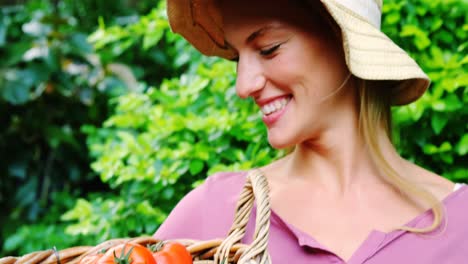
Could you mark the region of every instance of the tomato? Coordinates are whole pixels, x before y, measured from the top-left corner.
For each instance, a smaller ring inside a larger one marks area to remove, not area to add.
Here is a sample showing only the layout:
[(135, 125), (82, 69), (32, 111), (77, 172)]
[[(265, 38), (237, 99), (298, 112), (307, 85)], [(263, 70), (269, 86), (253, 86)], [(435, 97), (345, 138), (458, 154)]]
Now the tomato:
[(108, 250), (97, 262), (97, 264), (156, 264), (156, 263), (151, 251), (147, 248), (138, 244), (132, 243), (124, 243), (126, 244), (121, 244), (113, 247)]
[(179, 243), (175, 242), (170, 242), (163, 245), (161, 250), (153, 253), (154, 258), (157, 264), (191, 264), (193, 263), (191, 254), (187, 251), (186, 247)]
[(160, 251), (153, 254), (154, 257), (157, 264), (172, 264), (177, 263), (171, 258), (173, 258), (171, 254), (168, 252), (164, 251)]

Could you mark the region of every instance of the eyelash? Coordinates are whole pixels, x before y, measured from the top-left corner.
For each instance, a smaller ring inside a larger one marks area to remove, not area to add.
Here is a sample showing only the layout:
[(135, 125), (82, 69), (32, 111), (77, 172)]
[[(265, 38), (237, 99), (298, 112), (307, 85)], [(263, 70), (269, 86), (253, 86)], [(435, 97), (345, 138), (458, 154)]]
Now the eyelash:
[[(282, 44), (277, 44), (270, 48), (262, 50), (259, 51), (260, 55), (265, 56), (269, 56), (273, 54), (281, 45)], [(229, 60), (236, 62), (240, 61), (239, 60), (239, 57), (236, 57)]]
[(272, 54), (274, 52), (281, 46), (281, 44), (277, 44), (272, 47), (265, 50), (260, 50), (260, 54), (263, 56), (268, 56)]

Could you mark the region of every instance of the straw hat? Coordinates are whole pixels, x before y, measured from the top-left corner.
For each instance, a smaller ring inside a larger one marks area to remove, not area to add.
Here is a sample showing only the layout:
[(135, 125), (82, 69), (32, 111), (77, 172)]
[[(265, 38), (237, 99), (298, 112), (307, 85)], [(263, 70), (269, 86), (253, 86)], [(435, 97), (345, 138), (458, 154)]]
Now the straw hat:
[[(384, 34), (380, 29), (382, 9), (382, 0), (320, 0), (325, 8), (341, 29), (346, 62), (349, 69), (353, 75), (366, 80), (394, 80), (399, 81), (397, 86), (393, 89), (392, 105), (403, 105), (413, 102), (423, 94), (430, 84), (430, 80), (414, 60), (403, 50)], [(214, 2), (217, 0), (168, 0), (167, 8), (169, 21), (173, 31), (180, 34), (202, 53), (209, 56), (217, 56), (229, 59), (235, 57), (235, 51), (225, 45), (222, 24), (222, 18)]]

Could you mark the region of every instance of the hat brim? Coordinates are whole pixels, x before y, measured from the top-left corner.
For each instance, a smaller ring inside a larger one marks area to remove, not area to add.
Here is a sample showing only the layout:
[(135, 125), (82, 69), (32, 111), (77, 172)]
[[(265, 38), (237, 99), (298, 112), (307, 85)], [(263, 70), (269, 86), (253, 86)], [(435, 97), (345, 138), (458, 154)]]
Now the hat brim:
[(402, 81), (398, 86), (393, 89), (392, 105), (402, 105), (410, 103), (416, 100), (425, 92), (431, 82), (428, 77), (413, 59), (387, 36), (364, 19), (350, 10), (333, 0), (322, 0), (323, 4), (340, 28), (342, 33), (344, 51), (346, 62), (351, 72), (356, 76), (362, 79), (369, 80), (391, 80)]
[[(215, 21), (220, 19), (212, 18), (217, 14), (209, 14), (208, 12), (204, 12), (209, 5), (214, 5), (214, 0), (209, 0), (198, 1), (194, 0), (167, 0), (167, 12), (170, 25), (172, 31), (181, 35), (195, 47), (199, 51), (203, 54), (209, 56), (216, 56), (224, 58), (231, 59), (236, 56), (236, 52), (225, 45), (224, 44), (224, 35), (222, 30)], [(204, 19), (204, 21), (196, 21), (196, 17), (199, 19)], [(206, 7), (204, 8), (195, 9), (200, 6)]]
[[(399, 81), (397, 87), (392, 88), (392, 105), (402, 105), (410, 103), (418, 99), (427, 89), (430, 83), (429, 78), (412, 58), (408, 54), (377, 28), (348, 8), (333, 0), (320, 0), (324, 6), (341, 30), (346, 63), (352, 74), (364, 80), (392, 80)], [(216, 56), (228, 59), (236, 57), (236, 52), (224, 44), (224, 36), (221, 26), (222, 22), (220, 17), (208, 6), (215, 6), (214, 0), (168, 0), (167, 8), (168, 16), (172, 31), (180, 34), (205, 56)]]

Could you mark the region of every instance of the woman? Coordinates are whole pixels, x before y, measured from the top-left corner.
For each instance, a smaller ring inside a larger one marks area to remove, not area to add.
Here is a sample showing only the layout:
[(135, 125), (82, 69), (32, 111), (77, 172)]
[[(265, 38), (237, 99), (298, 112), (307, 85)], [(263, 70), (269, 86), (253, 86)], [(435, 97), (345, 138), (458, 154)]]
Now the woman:
[[(263, 120), (268, 130), (268, 141), (275, 148), (294, 148), (289, 155), (259, 169), (269, 182), (272, 213), (268, 248), (273, 263), (414, 263), (465, 263), (468, 256), (468, 206), (462, 202), (468, 198), (468, 188), (451, 182), (400, 157), (390, 141), (390, 106), (410, 103), (420, 97), (430, 84), (428, 78), (415, 62), (379, 30), (382, 4), (379, 0), (325, 0), (294, 1), (280, 0), (230, 1), (226, 0), (210, 1), (168, 0), (169, 20), (174, 31), (181, 34), (204, 54), (218, 56), (237, 61), (236, 91), (241, 98), (252, 97), (263, 113)], [(188, 194), (176, 207), (155, 234), (159, 239), (190, 238), (203, 240), (225, 237), (232, 222), (236, 201), (245, 182), (246, 172), (229, 172), (210, 176), (205, 183)], [(251, 242), (254, 220), (248, 225), (245, 243)]]

